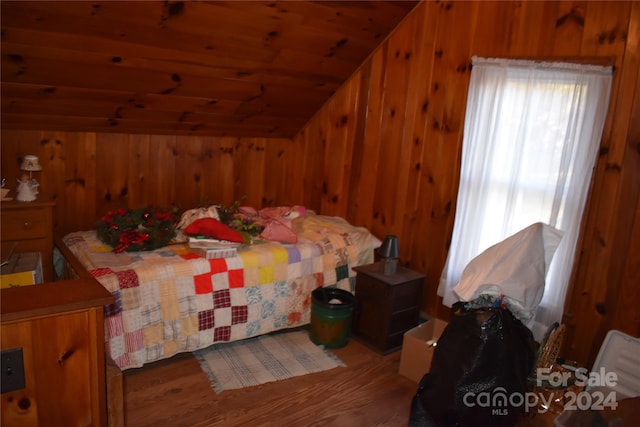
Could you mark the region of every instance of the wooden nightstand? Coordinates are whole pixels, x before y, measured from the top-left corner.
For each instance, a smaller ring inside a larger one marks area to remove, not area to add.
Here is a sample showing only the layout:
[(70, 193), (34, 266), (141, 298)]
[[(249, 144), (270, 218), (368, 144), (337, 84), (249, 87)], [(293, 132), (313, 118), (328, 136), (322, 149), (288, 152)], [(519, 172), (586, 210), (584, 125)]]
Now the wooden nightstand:
[(424, 285), (424, 275), (417, 273), (398, 264), (396, 274), (384, 276), (381, 263), (372, 264), (353, 268), (357, 273), (355, 296), (357, 301), (353, 316), (352, 336), (377, 351), (385, 354), (401, 349), (404, 332), (418, 325), (419, 321), (421, 296)]
[(34, 252), (40, 252), (42, 258), (43, 278), (45, 282), (54, 281), (53, 266), (53, 209), (56, 203), (52, 201), (36, 201), (30, 202), (6, 201), (0, 202), (0, 236), (2, 257), (5, 258), (13, 249), (13, 253)]

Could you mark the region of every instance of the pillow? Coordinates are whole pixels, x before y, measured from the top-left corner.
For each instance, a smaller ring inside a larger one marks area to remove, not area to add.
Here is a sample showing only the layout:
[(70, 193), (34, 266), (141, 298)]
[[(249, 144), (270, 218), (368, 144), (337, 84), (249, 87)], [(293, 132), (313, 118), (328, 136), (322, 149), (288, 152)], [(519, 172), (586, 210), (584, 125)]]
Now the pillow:
[(232, 242), (243, 243), (244, 240), (242, 235), (214, 218), (202, 218), (193, 222), (184, 229), (183, 232), (188, 235), (199, 235), (220, 240), (223, 240)]

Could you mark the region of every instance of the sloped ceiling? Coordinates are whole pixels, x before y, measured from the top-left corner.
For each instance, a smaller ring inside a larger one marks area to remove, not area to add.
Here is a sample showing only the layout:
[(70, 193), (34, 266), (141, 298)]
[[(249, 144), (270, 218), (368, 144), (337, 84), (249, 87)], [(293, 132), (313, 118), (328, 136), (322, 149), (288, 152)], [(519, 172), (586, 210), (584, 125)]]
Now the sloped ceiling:
[(0, 2), (2, 35), (1, 90), (2, 126), (6, 129), (39, 129), (46, 130), (252, 137), (293, 137), (315, 113), (413, 8), (417, 2), (399, 1), (256, 1), (173, 2), (153, 1), (130, 2), (126, 1), (4, 1)]

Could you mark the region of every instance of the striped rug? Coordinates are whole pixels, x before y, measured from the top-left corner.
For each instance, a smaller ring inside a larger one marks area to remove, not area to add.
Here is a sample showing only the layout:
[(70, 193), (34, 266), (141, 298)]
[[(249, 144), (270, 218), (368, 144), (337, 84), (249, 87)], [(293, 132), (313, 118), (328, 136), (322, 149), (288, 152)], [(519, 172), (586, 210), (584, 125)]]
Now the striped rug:
[(309, 332), (305, 330), (276, 333), (229, 343), (217, 344), (194, 353), (203, 370), (207, 374), (216, 393), (220, 393), (225, 390), (237, 389), (285, 379), (345, 366), (337, 356), (321, 347), (314, 344), (309, 338)]

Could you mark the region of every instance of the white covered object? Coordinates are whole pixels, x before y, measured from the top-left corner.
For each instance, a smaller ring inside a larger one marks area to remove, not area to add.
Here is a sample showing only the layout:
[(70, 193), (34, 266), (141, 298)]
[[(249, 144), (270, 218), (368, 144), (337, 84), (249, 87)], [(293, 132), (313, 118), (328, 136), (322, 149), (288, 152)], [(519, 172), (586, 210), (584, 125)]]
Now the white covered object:
[[(587, 385), (586, 390), (592, 394), (594, 404), (601, 405), (606, 409), (613, 409), (623, 400), (640, 396), (640, 360), (638, 356), (640, 352), (640, 339), (616, 330), (609, 330), (600, 348), (589, 377), (595, 373), (594, 381), (599, 384), (594, 387)], [(579, 412), (574, 409), (565, 409), (559, 416), (554, 419), (554, 426), (559, 427), (575, 426), (580, 421)], [(606, 398), (611, 392), (615, 392), (615, 398), (613, 402), (606, 400), (600, 403), (596, 394), (599, 390)], [(611, 385), (602, 385), (606, 378), (613, 373), (616, 377)], [(623, 424), (624, 420), (620, 418), (620, 425), (631, 425)], [(612, 420), (610, 425), (615, 425)]]
[[(640, 396), (640, 360), (638, 356), (640, 353), (640, 339), (616, 330), (610, 330), (607, 334), (601, 346), (592, 368), (592, 372), (612, 372), (616, 374), (616, 379), (615, 384), (610, 387), (604, 387), (606, 391), (616, 391), (618, 401), (627, 398), (632, 398)], [(594, 387), (587, 387), (588, 390), (594, 390)]]
[(471, 301), (482, 296), (499, 298), (504, 297), (508, 306), (516, 317), (523, 321), (531, 319), (543, 296), (546, 272), (564, 232), (546, 224), (539, 222), (531, 225), (497, 244), (490, 247), (469, 262), (463, 271), (460, 281), (453, 289), (456, 295), (463, 301)]

